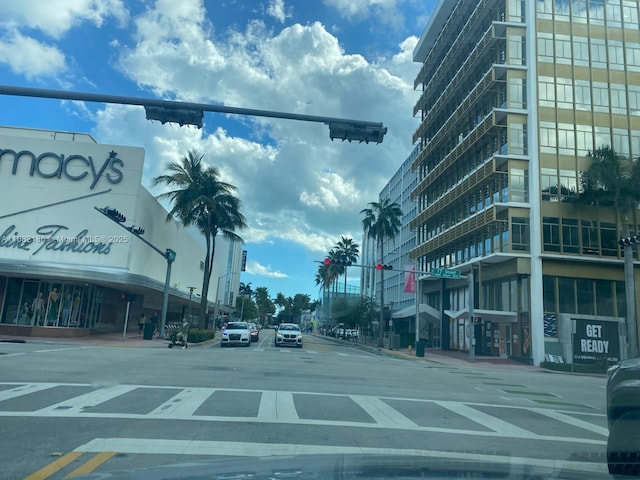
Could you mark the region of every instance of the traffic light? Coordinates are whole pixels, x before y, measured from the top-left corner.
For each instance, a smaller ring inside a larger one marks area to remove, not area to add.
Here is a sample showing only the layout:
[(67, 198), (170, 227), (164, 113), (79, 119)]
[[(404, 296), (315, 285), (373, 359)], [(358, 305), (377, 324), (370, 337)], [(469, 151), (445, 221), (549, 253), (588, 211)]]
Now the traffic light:
[(171, 123), (177, 123), (181, 126), (186, 125), (193, 125), (200, 129), (203, 125), (203, 110), (195, 110), (171, 108), (149, 106), (145, 106), (146, 116), (147, 120), (157, 120), (164, 124), (168, 122)]
[(343, 260), (335, 259), (325, 258), (324, 262), (323, 260), (324, 265), (333, 265), (348, 266), (352, 266), (352, 262)]
[(166, 249), (165, 253), (165, 257), (168, 262), (171, 262), (175, 261), (176, 256), (176, 252), (171, 249)]
[(393, 269), (393, 266), (391, 265), (377, 264), (375, 268), (377, 269), (375, 270), (389, 270)]
[(129, 228), (129, 231), (136, 235), (143, 235), (145, 231), (144, 228), (137, 226), (133, 226)]
[(343, 141), (348, 140), (349, 142), (354, 141), (369, 143), (369, 142), (378, 143), (382, 143), (384, 136), (387, 132), (387, 128), (379, 124), (356, 125), (345, 123), (328, 123), (330, 130), (330, 140), (339, 139)]
[(619, 241), (619, 245), (622, 247), (640, 244), (640, 235), (633, 235), (633, 236), (622, 238)]
[(104, 213), (109, 217), (115, 221), (121, 223), (127, 222), (126, 221), (126, 217), (120, 212), (114, 208), (108, 206), (103, 209), (103, 213)]

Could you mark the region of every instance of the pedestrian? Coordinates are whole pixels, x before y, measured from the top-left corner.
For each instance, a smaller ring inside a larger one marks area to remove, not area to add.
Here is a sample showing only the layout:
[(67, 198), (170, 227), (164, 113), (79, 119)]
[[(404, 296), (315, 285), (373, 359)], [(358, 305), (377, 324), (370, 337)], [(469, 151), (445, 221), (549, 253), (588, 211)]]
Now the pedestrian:
[(188, 337), (188, 333), (190, 325), (188, 321), (185, 320), (187, 319), (183, 319), (182, 327), (180, 331), (177, 332), (176, 337), (176, 341), (178, 341), (182, 340), (183, 344), (182, 348), (185, 349), (188, 347), (187, 342)]
[(155, 311), (152, 316), (150, 318), (150, 322), (153, 328), (153, 330), (152, 330), (154, 335), (157, 334), (158, 323), (158, 319), (157, 314)]
[(140, 335), (143, 333), (144, 327), (146, 323), (146, 317), (144, 311), (140, 316), (138, 322), (139, 331), (138, 334)]

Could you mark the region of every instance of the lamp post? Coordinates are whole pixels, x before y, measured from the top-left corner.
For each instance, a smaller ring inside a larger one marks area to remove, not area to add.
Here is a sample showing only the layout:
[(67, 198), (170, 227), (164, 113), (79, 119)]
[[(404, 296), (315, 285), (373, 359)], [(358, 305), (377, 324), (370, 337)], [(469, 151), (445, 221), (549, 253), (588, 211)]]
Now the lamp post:
[(94, 209), (108, 218), (115, 223), (135, 236), (159, 254), (166, 260), (167, 264), (163, 297), (161, 319), (159, 329), (159, 335), (162, 339), (165, 333), (165, 329), (168, 305), (168, 297), (170, 284), (171, 270), (172, 264), (176, 257), (176, 252), (168, 248), (163, 251), (142, 237), (145, 231), (143, 228), (133, 225), (128, 227), (123, 224), (126, 222), (126, 217), (116, 209), (108, 206), (100, 208), (94, 206)]
[(191, 286), (186, 288), (190, 289), (189, 290), (189, 302), (188, 311), (189, 323), (191, 323), (191, 303), (193, 291), (198, 287), (193, 287)]
[(628, 349), (626, 353), (626, 358), (631, 358), (636, 357), (638, 350), (637, 315), (636, 308), (635, 285), (635, 278), (633, 258), (633, 246), (640, 244), (640, 236), (636, 235), (619, 239), (619, 245), (623, 248), (624, 258), (624, 268), (625, 290), (627, 317), (627, 341)]

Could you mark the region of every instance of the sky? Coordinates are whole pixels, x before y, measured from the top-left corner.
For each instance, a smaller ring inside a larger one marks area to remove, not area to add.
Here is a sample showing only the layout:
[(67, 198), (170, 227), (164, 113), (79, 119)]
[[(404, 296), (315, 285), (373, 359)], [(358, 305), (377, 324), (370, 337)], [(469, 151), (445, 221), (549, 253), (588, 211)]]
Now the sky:
[[(382, 144), (361, 144), (329, 140), (329, 128), (321, 123), (206, 113), (202, 129), (149, 122), (142, 107), (4, 96), (0, 96), (0, 125), (91, 133), (99, 143), (139, 146), (146, 150), (143, 184), (154, 196), (163, 192), (151, 182), (169, 162), (180, 160), (190, 149), (204, 154), (204, 161), (220, 170), (221, 180), (235, 185), (249, 227), (239, 232), (248, 251), (247, 268), (240, 281), (266, 287), (273, 298), (279, 291), (289, 297), (302, 292), (314, 299), (320, 294), (314, 280), (320, 261), (342, 236), (362, 242), (361, 210), (377, 199), (380, 191), (413, 149), (412, 136), (419, 123), (412, 112), (419, 94), (412, 85), (420, 67), (411, 56), (437, 0), (46, 0), (22, 0), (18, 2), (0, 1), (0, 84), (182, 101), (380, 122), (389, 129)], [(352, 267), (347, 283), (359, 285), (359, 270)]]

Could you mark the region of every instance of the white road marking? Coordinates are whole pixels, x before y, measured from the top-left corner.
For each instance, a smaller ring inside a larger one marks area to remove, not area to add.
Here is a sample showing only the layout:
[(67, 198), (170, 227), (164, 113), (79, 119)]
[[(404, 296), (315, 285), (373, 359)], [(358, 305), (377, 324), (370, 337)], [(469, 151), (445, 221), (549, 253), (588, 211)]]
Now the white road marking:
[(500, 419), (480, 411), (460, 402), (442, 401), (435, 401), (436, 404), (481, 425), (505, 436), (514, 436), (520, 438), (534, 438), (538, 435), (511, 424)]
[(97, 438), (76, 448), (75, 452), (96, 452), (113, 451), (125, 454), (193, 455), (209, 456), (213, 453), (217, 456), (264, 457), (311, 454), (323, 454), (330, 455), (351, 454), (408, 456), (481, 462), (489, 462), (506, 465), (512, 465), (515, 469), (525, 465), (533, 467), (553, 469), (553, 471), (568, 470), (583, 472), (607, 473), (606, 463), (581, 462), (496, 455), (487, 455), (472, 453), (428, 450), (326, 445), (292, 444), (191, 440), (132, 438)]
[(369, 415), (380, 425), (392, 428), (398, 428), (413, 429), (419, 426), (409, 419), (380, 399), (375, 397), (359, 395), (348, 395), (352, 400)]
[(63, 410), (69, 414), (81, 414), (85, 408), (93, 407), (105, 402), (111, 400), (136, 389), (136, 386), (128, 385), (115, 385), (98, 389), (75, 397), (49, 406), (33, 412), (46, 415), (55, 413), (59, 410)]
[(539, 408), (531, 408), (530, 410), (558, 421), (567, 424), (593, 432), (597, 433), (606, 437), (610, 434), (608, 428), (599, 426), (556, 411)]
[(47, 353), (64, 351), (84, 349), (92, 348), (94, 347), (88, 346), (80, 346), (78, 347), (57, 348), (51, 349), (41, 350), (37, 350), (32, 353)]
[[(158, 419), (232, 423), (262, 423), (329, 426), (344, 428), (352, 427), (376, 429), (389, 429), (500, 438), (525, 438), (530, 440), (585, 444), (604, 446), (607, 439), (576, 438), (535, 434), (510, 424), (473, 408), (473, 406), (489, 406), (499, 408), (517, 408), (530, 411), (544, 410), (531, 407), (458, 402), (418, 399), (337, 394), (314, 392), (262, 391), (253, 389), (209, 388), (162, 386), (162, 388), (176, 391), (176, 395), (149, 413), (142, 414), (121, 412), (113, 413), (92, 412), (85, 409), (113, 399), (135, 389), (152, 389), (161, 387), (149, 385), (116, 385), (99, 389), (35, 411), (0, 411), (0, 417), (125, 419), (138, 420)], [(375, 423), (367, 422), (322, 420), (299, 418), (294, 401), (294, 393), (308, 396), (319, 395), (340, 398), (350, 398), (374, 419)], [(444, 428), (418, 425), (386, 403), (385, 399), (419, 402), (425, 404), (437, 404), (490, 429), (486, 431)], [(241, 417), (194, 415), (198, 407), (215, 391), (262, 393), (257, 417), (249, 416)], [(0, 384), (15, 387), (0, 392), (0, 400), (15, 398), (59, 386), (93, 386), (89, 384), (0, 382)], [(578, 426), (597, 433), (603, 433), (600, 429), (558, 412), (548, 416), (559, 422)], [(581, 412), (565, 412), (569, 414), (577, 414)]]
[(24, 355), (27, 353), (23, 352), (18, 352), (20, 353), (15, 353), (0, 355), (0, 359), (15, 356)]
[(20, 384), (14, 388), (0, 391), (0, 401), (8, 400), (32, 393), (41, 391), (52, 388), (58, 386), (58, 384), (50, 383), (45, 383), (37, 384)]
[(340, 352), (336, 352), (337, 355), (347, 357), (352, 356), (349, 354)]
[(163, 417), (167, 415), (185, 417), (193, 416), (199, 407), (214, 393), (215, 389), (207, 388), (203, 388), (189, 387), (177, 394), (149, 413), (149, 416), (159, 416)]
[(257, 419), (268, 421), (272, 420), (290, 423), (295, 423), (300, 420), (297, 413), (293, 399), (293, 394), (290, 392), (280, 392), (269, 391), (262, 392)]

